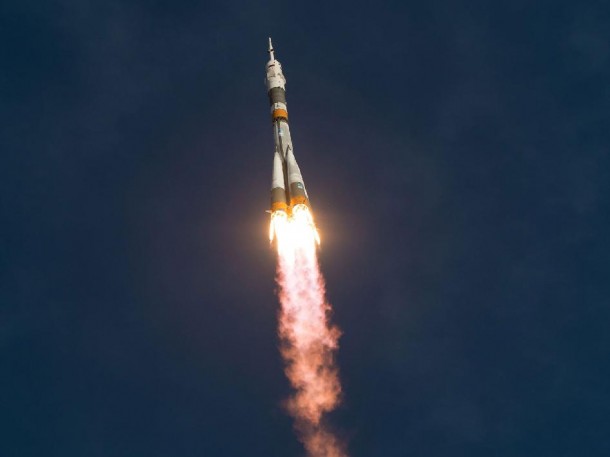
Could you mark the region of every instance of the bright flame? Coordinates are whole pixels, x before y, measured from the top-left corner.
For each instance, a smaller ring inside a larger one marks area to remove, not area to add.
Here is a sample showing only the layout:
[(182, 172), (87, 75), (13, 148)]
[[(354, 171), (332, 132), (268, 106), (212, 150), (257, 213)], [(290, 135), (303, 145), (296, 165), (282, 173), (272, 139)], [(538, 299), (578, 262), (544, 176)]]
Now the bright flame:
[[(269, 232), (270, 243), (276, 238), (280, 244), (281, 243), (284, 249), (291, 249), (296, 246), (309, 243), (313, 239), (319, 245), (321, 241), (310, 210), (305, 204), (299, 204), (294, 207), (290, 219), (285, 211), (276, 211), (272, 213)], [(280, 253), (280, 246), (278, 243), (278, 253)]]
[(281, 308), (279, 319), (279, 332), (282, 345), (281, 351), (286, 364), (285, 372), (295, 390), (294, 395), (287, 401), (287, 409), (295, 420), (295, 427), (310, 457), (346, 457), (342, 444), (325, 426), (322, 415), (331, 411), (339, 404), (341, 388), (334, 356), (340, 331), (329, 324), (330, 305), (326, 302), (324, 281), (320, 271), (316, 252), (320, 239), (309, 208), (305, 205), (295, 205), (290, 216), (282, 211), (276, 211), (271, 215), (270, 240), (276, 240), (278, 255), (278, 269), (277, 278)]

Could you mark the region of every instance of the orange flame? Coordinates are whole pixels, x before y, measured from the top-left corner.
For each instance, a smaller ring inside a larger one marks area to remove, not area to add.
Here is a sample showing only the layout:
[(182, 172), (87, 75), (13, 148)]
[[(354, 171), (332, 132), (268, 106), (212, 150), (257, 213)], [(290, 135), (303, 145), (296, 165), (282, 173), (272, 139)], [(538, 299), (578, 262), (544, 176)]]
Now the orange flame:
[(276, 241), (278, 256), (278, 269), (277, 278), (281, 308), (279, 316), (279, 333), (282, 344), (281, 352), (286, 364), (285, 372), (295, 391), (287, 403), (287, 409), (295, 421), (295, 427), (310, 457), (346, 457), (343, 444), (327, 429), (323, 416), (337, 407), (340, 401), (341, 387), (334, 358), (340, 331), (329, 323), (330, 305), (326, 302), (324, 281), (319, 268), (316, 249), (320, 239), (309, 208), (304, 205), (295, 205), (290, 217), (283, 211), (276, 211), (271, 216), (270, 239)]

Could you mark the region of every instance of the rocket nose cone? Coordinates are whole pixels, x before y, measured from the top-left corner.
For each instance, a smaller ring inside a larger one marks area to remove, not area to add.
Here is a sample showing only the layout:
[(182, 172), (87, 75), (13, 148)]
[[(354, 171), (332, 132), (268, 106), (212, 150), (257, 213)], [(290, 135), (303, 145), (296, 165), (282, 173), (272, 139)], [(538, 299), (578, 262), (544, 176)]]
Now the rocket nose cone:
[(275, 60), (274, 53), (274, 51), (272, 43), (271, 37), (268, 38), (269, 42), (269, 45), (268, 52), (270, 56), (270, 62)]

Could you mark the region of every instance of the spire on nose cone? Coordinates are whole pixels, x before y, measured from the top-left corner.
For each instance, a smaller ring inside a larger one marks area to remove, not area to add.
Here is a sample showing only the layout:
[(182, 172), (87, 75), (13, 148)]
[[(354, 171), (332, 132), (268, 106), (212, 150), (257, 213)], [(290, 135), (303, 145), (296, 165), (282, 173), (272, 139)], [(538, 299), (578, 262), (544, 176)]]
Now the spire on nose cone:
[(269, 37), (269, 46), (268, 51), (270, 55), (270, 60), (275, 60), (274, 55), (274, 51), (272, 43), (271, 37)]

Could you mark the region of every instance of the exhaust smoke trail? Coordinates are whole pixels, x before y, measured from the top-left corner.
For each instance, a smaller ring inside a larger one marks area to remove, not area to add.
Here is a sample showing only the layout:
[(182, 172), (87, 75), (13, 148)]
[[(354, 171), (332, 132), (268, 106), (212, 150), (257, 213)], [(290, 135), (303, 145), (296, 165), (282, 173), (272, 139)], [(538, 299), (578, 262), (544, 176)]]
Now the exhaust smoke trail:
[(339, 329), (329, 324), (330, 306), (325, 299), (325, 288), (317, 257), (318, 234), (309, 208), (305, 205), (300, 204), (293, 207), (290, 218), (284, 211), (274, 211), (271, 217), (270, 240), (275, 239), (278, 253), (277, 279), (281, 309), (279, 315), (279, 334), (281, 342), (281, 352), (286, 364), (285, 372), (295, 392), (287, 401), (287, 410), (295, 421), (295, 428), (310, 457), (346, 457), (343, 444), (325, 426), (324, 415), (337, 407), (340, 401), (341, 387), (334, 355), (338, 347)]

